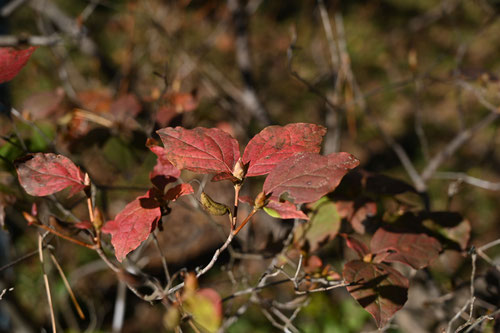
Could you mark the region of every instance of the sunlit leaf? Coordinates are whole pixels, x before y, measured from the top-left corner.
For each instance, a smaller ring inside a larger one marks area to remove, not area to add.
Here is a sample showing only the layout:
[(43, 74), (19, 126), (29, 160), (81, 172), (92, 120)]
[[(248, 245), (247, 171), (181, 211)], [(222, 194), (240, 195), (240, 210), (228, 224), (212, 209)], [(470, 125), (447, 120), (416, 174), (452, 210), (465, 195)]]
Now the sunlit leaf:
[(357, 166), (359, 162), (352, 154), (343, 153), (334, 153), (327, 156), (323, 156), (316, 153), (302, 153), (296, 154), (284, 160), (280, 163), (270, 172), (265, 181), (263, 188), (266, 194), (272, 194), (273, 197), (278, 197), (286, 193), (296, 204), (316, 201), (324, 195), (334, 190), (340, 182), (343, 176), (351, 169)]
[(44, 196), (52, 194), (71, 186), (70, 197), (85, 188), (84, 180), (84, 176), (80, 169), (69, 159), (64, 156), (51, 153), (37, 153), (35, 154), (30, 154), (23, 158), (19, 159), (15, 162), (19, 180), (20, 183), (27, 193), (34, 196)]
[(235, 165), (238, 160), (240, 155), (238, 142), (227, 133), (219, 129), (213, 128), (209, 129), (200, 127), (190, 130), (180, 127), (172, 128), (168, 127), (157, 131), (164, 145), (167, 158), (174, 166), (181, 170), (185, 169), (200, 173), (218, 173), (231, 174)]
[(134, 250), (143, 242), (148, 238), (155, 224), (161, 217), (161, 212), (160, 207), (156, 201), (150, 197), (149, 191), (146, 196), (140, 196), (130, 203), (116, 216), (114, 220), (107, 223), (102, 227), (102, 232), (111, 234), (111, 242), (115, 250), (115, 257), (121, 262), (126, 256), (130, 252)]
[(271, 126), (267, 127), (258, 134), (252, 138), (246, 147), (242, 159), (244, 164), (249, 163), (249, 168), (246, 176), (254, 176), (266, 174), (276, 167), (277, 164), (287, 158), (301, 152), (310, 152), (319, 153), (321, 144), (323, 137), (326, 133), (326, 128), (318, 125), (303, 123), (295, 123), (284, 126)]

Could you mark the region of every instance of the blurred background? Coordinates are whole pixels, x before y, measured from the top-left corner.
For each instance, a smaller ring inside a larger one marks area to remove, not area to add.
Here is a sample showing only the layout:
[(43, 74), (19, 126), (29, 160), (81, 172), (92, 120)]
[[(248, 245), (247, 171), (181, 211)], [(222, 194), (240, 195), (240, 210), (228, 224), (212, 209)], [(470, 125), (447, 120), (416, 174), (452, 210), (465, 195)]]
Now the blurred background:
[[(0, 46), (39, 45), (27, 65), (13, 81), (1, 85), (0, 146), (0, 267), (37, 249), (37, 229), (28, 227), (21, 214), (36, 201), (41, 215), (55, 213), (85, 219), (87, 207), (83, 197), (32, 198), (19, 187), (12, 161), (28, 152), (49, 151), (66, 155), (88, 172), (98, 189), (97, 202), (110, 220), (129, 202), (149, 188), (149, 174), (157, 159), (145, 146), (146, 138), (157, 138), (155, 130), (169, 126), (221, 128), (236, 137), (242, 146), (266, 126), (302, 122), (321, 124), (328, 129), (322, 152), (348, 151), (359, 158), (363, 170), (400, 179), (426, 195), (423, 203), (411, 196), (399, 199), (409, 205), (427, 205), (431, 210), (459, 212), (471, 223), (471, 243), (477, 247), (500, 238), (499, 192), (500, 188), (500, 78), (500, 2), (493, 0), (266, 1), (262, 0), (193, 1), (5, 0), (0, 3)], [(88, 331), (154, 332), (163, 329), (164, 307), (143, 302), (127, 290), (93, 252), (54, 238), (54, 251), (83, 307), (88, 319), (78, 320), (56, 268), (48, 268), (59, 325), (66, 332)], [(466, 298), (471, 271), (470, 259), (458, 252), (445, 252), (431, 267), (413, 277), (408, 303), (387, 332), (439, 332)], [(200, 210), (193, 209), (191, 199), (184, 198), (173, 204), (158, 239), (172, 271), (191, 269), (206, 263), (224, 240), (219, 228), (227, 219), (209, 218)], [(39, 332), (41, 327), (50, 328), (40, 263), (36, 254), (0, 272), (0, 290), (11, 288), (0, 301), (0, 331)], [(355, 332), (376, 330), (370, 316), (342, 289), (314, 294), (292, 322), (302, 332)], [(293, 224), (260, 214), (234, 246), (244, 254), (274, 255)], [(268, 260), (241, 260), (235, 267), (229, 255), (223, 256), (217, 268), (198, 283), (216, 289), (223, 297), (235, 291), (233, 280), (247, 279), (252, 285), (269, 264)], [(498, 270), (500, 247), (488, 249), (490, 263), (478, 258), (477, 279), (486, 311), (498, 309), (500, 282)], [(254, 303), (226, 329), (231, 332), (272, 332), (276, 329)], [(132, 255), (138, 266), (153, 275), (162, 275), (161, 259), (150, 241)], [(231, 203), (233, 192), (230, 184), (208, 182), (209, 178), (197, 177), (217, 201)], [(321, 250), (321, 259), (341, 271), (343, 257), (340, 241), (334, 240)], [(286, 300), (292, 286), (286, 284), (264, 291), (266, 298)], [(263, 178), (247, 184), (243, 194), (255, 195), (262, 186)], [(228, 318), (239, 306), (238, 299), (223, 307)], [(188, 181), (196, 175), (183, 172), (183, 180)], [(494, 332), (493, 324), (482, 328)]]

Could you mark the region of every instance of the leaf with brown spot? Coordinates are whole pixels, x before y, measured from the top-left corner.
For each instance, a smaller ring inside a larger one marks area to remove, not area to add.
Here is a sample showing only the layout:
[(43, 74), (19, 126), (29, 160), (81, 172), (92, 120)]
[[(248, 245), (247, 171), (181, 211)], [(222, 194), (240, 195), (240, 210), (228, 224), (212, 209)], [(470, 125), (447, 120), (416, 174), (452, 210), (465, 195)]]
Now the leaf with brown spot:
[(247, 177), (268, 174), (280, 162), (300, 152), (308, 152), (319, 153), (323, 137), (326, 133), (326, 128), (319, 125), (304, 123), (295, 123), (284, 126), (271, 126), (267, 127), (258, 134), (252, 138), (246, 147), (242, 159), (244, 164), (249, 163), (249, 168), (247, 173)]
[(293, 199), (294, 203), (306, 203), (315, 201), (336, 188), (345, 174), (351, 169), (357, 166), (359, 162), (353, 155), (344, 152), (338, 153), (334, 153), (324, 156), (314, 153), (305, 152), (296, 154), (280, 162), (268, 175), (264, 183), (263, 189), (266, 194), (272, 194), (273, 197), (279, 197), (283, 194), (287, 193), (288, 197)]
[(237, 141), (227, 133), (219, 129), (213, 128), (205, 128), (199, 127), (191, 130), (180, 127), (173, 128), (169, 127), (157, 131), (164, 145), (167, 159), (176, 167), (181, 170), (184, 169), (200, 173), (232, 174), (233, 169), (240, 156), (239, 145)]
[(403, 307), (407, 300), (407, 296), (409, 285), (409, 280), (396, 270), (385, 264), (381, 263), (369, 263), (359, 260), (355, 260), (346, 263), (344, 267), (343, 275), (346, 282), (350, 284), (347, 289), (353, 298), (372, 315), (375, 320), (378, 327), (381, 328), (385, 326), (395, 313)]
[(20, 184), (25, 189), (28, 194), (35, 196), (44, 196), (52, 194), (71, 186), (70, 197), (85, 188), (84, 180), (84, 176), (80, 169), (69, 159), (64, 156), (51, 153), (37, 153), (28, 155), (21, 159), (16, 160), (15, 163)]

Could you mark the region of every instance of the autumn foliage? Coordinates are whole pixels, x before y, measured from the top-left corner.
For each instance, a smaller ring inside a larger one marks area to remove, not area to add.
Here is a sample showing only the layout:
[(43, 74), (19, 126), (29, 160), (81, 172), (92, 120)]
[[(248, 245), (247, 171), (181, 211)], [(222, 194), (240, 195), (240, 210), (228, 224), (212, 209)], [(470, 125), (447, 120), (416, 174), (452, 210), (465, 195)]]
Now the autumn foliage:
[[(22, 318), (35, 329), (105, 331), (243, 332), (276, 329), (286, 332), (342, 331), (425, 332), (496, 332), (500, 326), (500, 277), (497, 254), (485, 251), (500, 245), (493, 222), (498, 220), (497, 196), (500, 184), (494, 181), (498, 164), (499, 81), (494, 72), (477, 68), (489, 65), (496, 38), (498, 6), (489, 1), (386, 2), (333, 2), (193, 1), (74, 2), (79, 15), (72, 18), (64, 1), (20, 1), (1, 7), (2, 15), (36, 13), (38, 34), (2, 36), (0, 53), (0, 163), (0, 248), (10, 249), (0, 261), (0, 319), (11, 305), (7, 318)], [(32, 310), (39, 300), (48, 302), (38, 311)], [(2, 95), (12, 86), (12, 96)]]

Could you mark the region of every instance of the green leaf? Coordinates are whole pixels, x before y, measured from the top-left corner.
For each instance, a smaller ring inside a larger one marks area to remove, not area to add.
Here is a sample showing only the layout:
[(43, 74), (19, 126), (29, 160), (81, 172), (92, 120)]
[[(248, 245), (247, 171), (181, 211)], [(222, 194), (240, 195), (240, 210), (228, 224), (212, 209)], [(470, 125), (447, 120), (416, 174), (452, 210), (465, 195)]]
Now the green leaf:
[(341, 218), (338, 212), (337, 207), (334, 203), (327, 198), (323, 197), (311, 205), (312, 211), (309, 215), (310, 220), (306, 223), (300, 225), (296, 230), (294, 236), (295, 242), (299, 244), (302, 247), (308, 247), (311, 252), (315, 251), (323, 244), (333, 239), (337, 234), (339, 230), (341, 222)]

